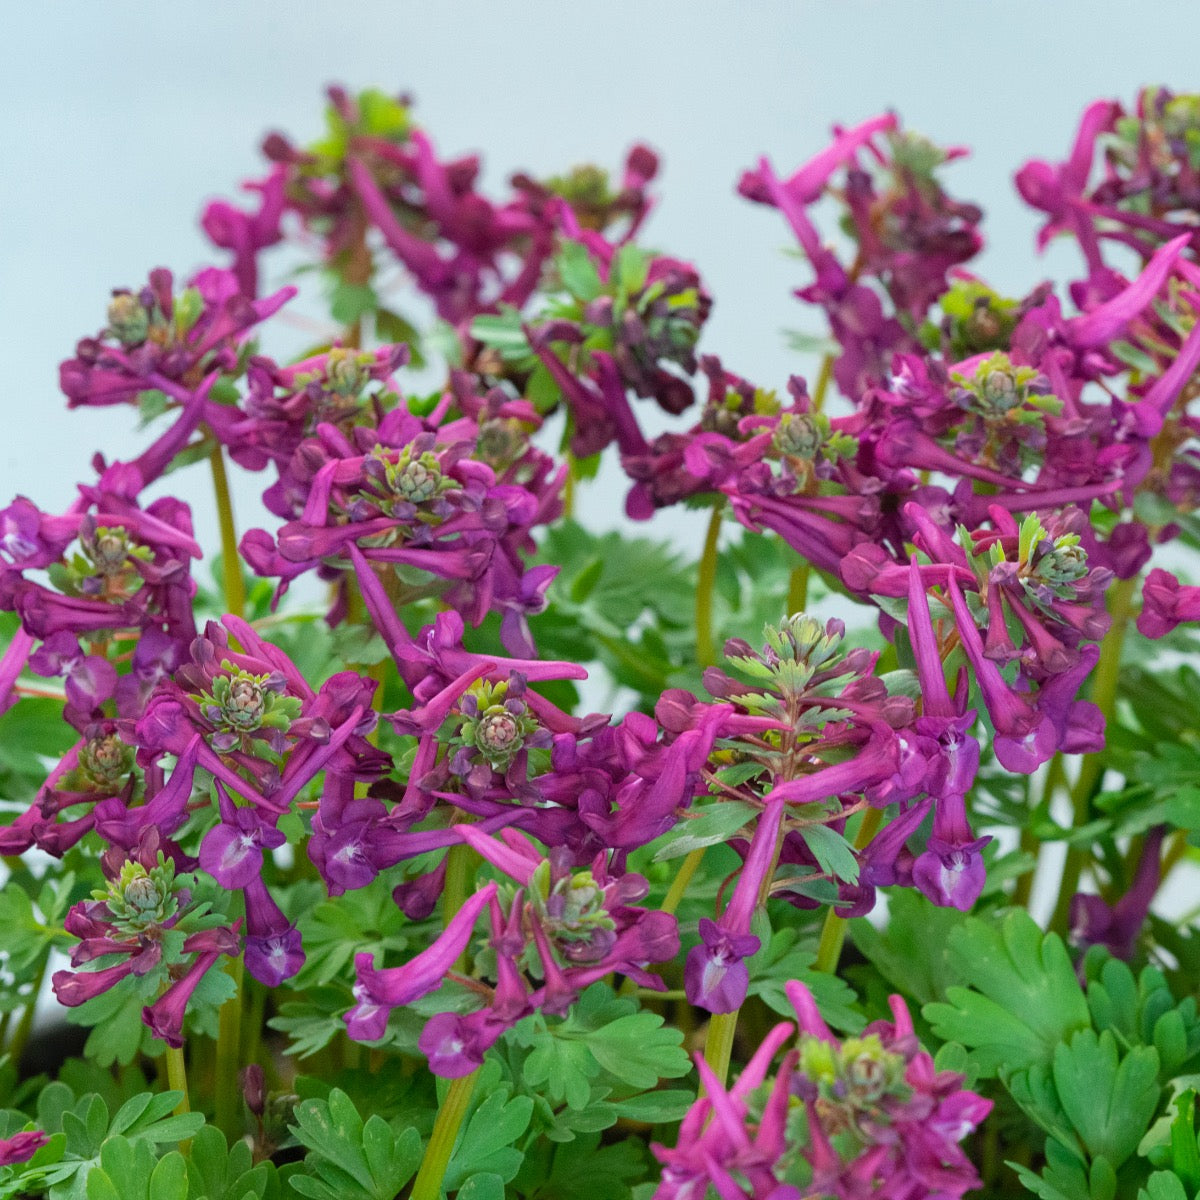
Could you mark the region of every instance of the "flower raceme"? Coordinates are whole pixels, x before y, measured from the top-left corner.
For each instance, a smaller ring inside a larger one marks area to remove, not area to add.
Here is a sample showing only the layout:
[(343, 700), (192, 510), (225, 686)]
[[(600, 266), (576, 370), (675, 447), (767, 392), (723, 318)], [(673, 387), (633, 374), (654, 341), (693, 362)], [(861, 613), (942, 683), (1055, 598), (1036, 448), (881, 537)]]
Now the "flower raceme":
[[(105, 327), (62, 364), (59, 381), (71, 407), (130, 404), (163, 426), (128, 462), (103, 460), (61, 514), (19, 496), (0, 512), (0, 606), (10, 638), (0, 657), (0, 714), (14, 729), (56, 704), (71, 733), (0, 758), (18, 813), (0, 832), (5, 856), (35, 848), (95, 874), (60, 926), (76, 942), (52, 986), (63, 1005), (122, 1004), (173, 1050), (206, 1029), (242, 971), (213, 969), (239, 955), (286, 1038), (297, 1023), (276, 1001), (301, 986), (319, 1037), (344, 1032), (385, 1055), (422, 1053), (435, 1076), (463, 1079), (495, 1057), (516, 1075), (533, 1036), (570, 1041), (593, 993), (711, 1013), (697, 1099), (670, 1149), (657, 1144), (660, 1198), (960, 1197), (980, 1181), (960, 1146), (992, 1106), (920, 1048), (904, 1000), (856, 1036), (834, 1039), (806, 987), (775, 975), (798, 1018), (770, 1030), (729, 1086), (722, 1058), (745, 1049), (770, 971), (816, 944), (820, 969), (835, 965), (844, 920), (873, 910), (881, 889), (908, 888), (940, 908), (989, 910), (1017, 860), (1002, 861), (1020, 778), (1044, 770), (1048, 812), (1068, 778), (1077, 814), (1055, 925), (1116, 958), (1144, 949), (1157, 890), (1182, 851), (1170, 828), (1186, 804), (1157, 798), (1150, 816), (1111, 806), (1099, 787), (1154, 756), (1125, 737), (1100, 761), (1108, 726), (1151, 716), (1119, 702), (1121, 641), (1132, 626), (1153, 640), (1200, 619), (1200, 588), (1149, 562), (1162, 543), (1193, 540), (1200, 483), (1198, 100), (1151, 88), (1128, 110), (1106, 101), (1089, 109), (1066, 161), (1028, 163), (1017, 184), (1047, 226), (1079, 242), (1086, 273), (1060, 294), (1049, 283), (1009, 297), (963, 269), (981, 248), (980, 210), (942, 185), (955, 158), (884, 114), (847, 129), (790, 175), (762, 160), (738, 190), (786, 219), (810, 271), (797, 294), (828, 327), (830, 353), (813, 376), (764, 387), (703, 346), (712, 300), (693, 265), (640, 244), (657, 158), (636, 146), (618, 179), (589, 166), (485, 196), (476, 158), (442, 158), (404, 99), (331, 89), (326, 136), (306, 146), (273, 134), (246, 207), (215, 200), (201, 222), (230, 265), (113, 292)], [(638, 582), (626, 614), (622, 552), (556, 567), (552, 550), (586, 533), (559, 521), (603, 451), (619, 456), (634, 519), (680, 503), (714, 513), (697, 588), (698, 644), (731, 632), (721, 667), (695, 664), (685, 620)], [(265, 583), (240, 596), (231, 506), (220, 492), (226, 599), (208, 592), (187, 505), (150, 490), (199, 457), (261, 473), (270, 526), (243, 534), (239, 556)], [(296, 239), (316, 255), (335, 323), (293, 364), (266, 357), (256, 344), (296, 290), (266, 287), (269, 248)], [(607, 1105), (672, 1104), (663, 1088), (630, 1097), (595, 1072), (588, 1106), (538, 1104), (536, 1119), (572, 1133)], [(304, 576), (328, 585), (327, 632), (297, 614), (273, 610)], [(585, 713), (574, 688), (603, 660), (629, 711)], [(397, 283), (412, 284), (441, 318), (437, 335), (423, 340), (392, 300)], [(699, 398), (695, 416), (652, 438), (642, 428), (643, 399), (678, 417)], [(47, 1140), (32, 1130), (0, 1142), (0, 1167), (23, 1162)], [(1078, 894), (1078, 858), (1095, 835), (1097, 895)], [(430, 395), (412, 391), (410, 366), (447, 365)], [(721, 562), (723, 515), (741, 526), (737, 552)], [(396, 1012), (416, 1006), (424, 1018), (415, 1046)], [(846, 238), (828, 243), (818, 223), (833, 208)], [(874, 960), (861, 967), (868, 1007), (880, 993)], [(756, 647), (746, 639), (751, 608), (770, 624)], [(345, 934), (337, 954), (319, 941), (335, 925)]]
[[(840, 1041), (829, 1031), (807, 987), (793, 981), (785, 986), (798, 1022), (778, 1024), (764, 1039), (733, 1086), (727, 1088), (701, 1057), (696, 1061), (706, 1092), (684, 1118), (675, 1148), (652, 1147), (664, 1168), (655, 1200), (697, 1200), (711, 1187), (723, 1198), (803, 1200), (831, 1197), (848, 1200), (867, 1195), (907, 1200), (922, 1196), (959, 1197), (979, 1186), (979, 1178), (958, 1143), (987, 1117), (993, 1103), (962, 1088), (963, 1076), (935, 1070), (931, 1057), (919, 1047), (905, 1002), (897, 994), (889, 998), (894, 1020), (873, 1022), (861, 1035)], [(772, 1079), (770, 1067), (781, 1050), (786, 1051)]]

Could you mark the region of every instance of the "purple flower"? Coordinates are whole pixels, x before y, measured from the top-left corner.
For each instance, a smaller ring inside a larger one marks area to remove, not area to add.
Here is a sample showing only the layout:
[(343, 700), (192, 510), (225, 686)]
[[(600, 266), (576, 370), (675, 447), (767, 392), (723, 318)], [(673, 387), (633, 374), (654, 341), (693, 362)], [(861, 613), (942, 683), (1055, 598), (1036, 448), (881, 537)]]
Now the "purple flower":
[(216, 963), (222, 955), (235, 955), (238, 947), (237, 924), (232, 929), (220, 928), (193, 935), (184, 944), (184, 952), (196, 955), (183, 975), (176, 979), (156, 1001), (143, 1009), (143, 1020), (155, 1037), (165, 1041), (168, 1046), (178, 1048), (183, 1045), (183, 1023), (187, 1005), (202, 978)]
[[(799, 1021), (798, 1047), (788, 1050), (770, 1080), (772, 1060), (791, 1039), (793, 1024), (781, 1023), (768, 1034), (735, 1084), (725, 1087), (702, 1058), (696, 1061), (705, 1091), (682, 1121), (676, 1147), (651, 1146), (664, 1169), (654, 1200), (701, 1200), (710, 1187), (726, 1200), (802, 1200), (806, 1195), (852, 1200), (872, 1196), (909, 1200), (930, 1195), (955, 1200), (979, 1185), (979, 1178), (958, 1143), (988, 1116), (992, 1103), (962, 1088), (963, 1076), (934, 1070), (932, 1058), (919, 1047), (906, 1006), (898, 995), (890, 998), (894, 1022), (875, 1021), (859, 1036), (840, 1042), (828, 1030), (809, 991), (796, 981), (785, 986)], [(806, 1122), (797, 1126), (791, 1111), (798, 1102), (805, 1108)], [(798, 1178), (812, 1180), (803, 1190), (783, 1180)]]
[(252, 808), (236, 808), (224, 785), (215, 781), (222, 820), (205, 835), (200, 847), (199, 858), (201, 867), (225, 889), (242, 889), (262, 870), (264, 849), (272, 849), (283, 845), (286, 839), (282, 831), (269, 824)]
[(775, 861), (785, 801), (777, 791), (768, 799), (766, 809), (759, 817), (744, 865), (739, 873), (732, 898), (717, 923), (702, 918), (700, 926), (701, 945), (690, 950), (685, 967), (685, 988), (689, 1002), (715, 1013), (734, 1012), (742, 1005), (748, 985), (748, 970), (744, 960), (760, 948), (760, 940), (750, 932), (750, 923), (761, 896), (766, 895), (770, 882), (768, 875)]
[(1156, 639), (1166, 635), (1182, 622), (1200, 620), (1200, 587), (1181, 585), (1175, 576), (1164, 570), (1156, 568), (1149, 573), (1142, 589), (1143, 607), (1137, 619), (1137, 629), (1146, 637)]
[(373, 953), (364, 953), (356, 956), (355, 1006), (346, 1014), (348, 1036), (357, 1041), (374, 1041), (383, 1037), (391, 1010), (411, 1003), (439, 987), (471, 940), (476, 920), (498, 890), (491, 882), (470, 897), (448, 922), (445, 930), (430, 947), (418, 954), (403, 967), (378, 969), (373, 966)]
[(0, 1167), (14, 1165), (26, 1162), (43, 1146), (48, 1142), (47, 1134), (39, 1130), (19, 1132), (8, 1138), (0, 1139)]

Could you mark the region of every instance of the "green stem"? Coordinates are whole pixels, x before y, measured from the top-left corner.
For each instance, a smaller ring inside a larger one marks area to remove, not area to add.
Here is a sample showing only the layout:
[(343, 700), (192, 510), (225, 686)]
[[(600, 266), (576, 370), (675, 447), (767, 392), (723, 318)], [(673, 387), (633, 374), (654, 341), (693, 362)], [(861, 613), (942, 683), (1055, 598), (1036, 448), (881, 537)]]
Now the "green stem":
[(787, 615), (791, 616), (805, 612), (807, 607), (808, 588), (810, 572), (809, 563), (803, 563), (792, 570), (789, 576), (789, 581), (787, 603)]
[[(1012, 897), (1013, 904), (1019, 907), (1028, 907), (1041, 855), (1041, 844), (1031, 829), (1026, 825), (1021, 828), (1018, 848), (1035, 856), (1034, 864), (1018, 878)], [(1056, 752), (1047, 770), (1040, 807), (1048, 810), (1058, 789), (1066, 783), (1064, 756)]]
[(183, 1051), (182, 1047), (167, 1047), (164, 1057), (166, 1065), (169, 1090), (182, 1092), (182, 1097), (175, 1111), (180, 1114), (190, 1112), (190, 1107), (186, 1069)]
[(713, 630), (713, 605), (718, 558), (718, 543), (723, 513), (724, 496), (720, 496), (714, 503), (698, 569), (695, 605), (697, 660), (701, 667), (712, 665), (717, 660)]
[[(846, 934), (847, 922), (832, 906), (828, 911), (822, 927), (814, 966), (815, 970), (831, 974), (836, 972)], [(882, 820), (882, 810), (870, 807), (864, 815), (855, 840), (855, 850), (864, 848), (878, 830)]]
[[(1132, 603), (1138, 584), (1138, 576), (1118, 582), (1109, 595), (1109, 609), (1113, 622), (1101, 645), (1101, 653), (1092, 682), (1091, 699), (1103, 713), (1106, 726), (1111, 722), (1117, 698), (1122, 648), (1132, 613)], [(1090, 849), (1081, 845), (1070, 845), (1067, 850), (1056, 904), (1049, 928), (1063, 937), (1068, 931), (1070, 903), (1078, 888)], [(1079, 775), (1070, 793), (1073, 811), (1073, 827), (1079, 827), (1087, 823), (1092, 796), (1103, 775), (1103, 751), (1083, 757)]]
[(740, 1009), (728, 1013), (713, 1014), (709, 1022), (704, 1049), (704, 1059), (719, 1081), (724, 1084), (727, 1077)]
[(14, 1032), (11, 1044), (7, 1048), (14, 1066), (18, 1066), (26, 1043), (32, 1030), (38, 998), (41, 992), (49, 960), (46, 958), (42, 963), (35, 977), (29, 997), (29, 1002), (24, 1008), (19, 1022)]
[[(444, 926), (448, 924), (464, 905), (469, 894), (471, 881), (480, 861), (477, 854), (466, 844), (460, 843), (450, 847), (447, 853), (445, 881), (442, 896), (442, 910)], [(461, 972), (466, 968), (467, 954), (465, 950), (457, 961), (454, 969)]]
[(563, 518), (572, 519), (574, 515), (576, 490), (576, 458), (568, 451), (566, 455), (567, 467), (567, 474), (564, 482), (563, 497)]
[(411, 1191), (410, 1200), (439, 1200), (442, 1184), (455, 1142), (469, 1106), (479, 1073), (477, 1069), (468, 1075), (452, 1080), (437, 1115), (432, 1133)]
[(701, 847), (692, 851), (686, 856), (669, 888), (661, 908), (664, 913), (674, 914), (703, 858), (706, 847)]
[(834, 359), (834, 355), (825, 355), (820, 367), (817, 383), (812, 398), (813, 411), (822, 412), (829, 384), (831, 382)]
[(210, 456), (210, 462), (222, 547), (222, 563), (226, 612), (240, 617), (244, 616), (246, 599), (228, 479), (221, 445), (217, 442)]
[(234, 995), (220, 1009), (215, 1068), (215, 1109), (214, 1122), (232, 1145), (242, 1134), (241, 1092), (238, 1082), (238, 1072), (242, 1062), (241, 1032), (243, 1011), (243, 991), (244, 967), (243, 960), (239, 957), (230, 961), (225, 968), (235, 987)]

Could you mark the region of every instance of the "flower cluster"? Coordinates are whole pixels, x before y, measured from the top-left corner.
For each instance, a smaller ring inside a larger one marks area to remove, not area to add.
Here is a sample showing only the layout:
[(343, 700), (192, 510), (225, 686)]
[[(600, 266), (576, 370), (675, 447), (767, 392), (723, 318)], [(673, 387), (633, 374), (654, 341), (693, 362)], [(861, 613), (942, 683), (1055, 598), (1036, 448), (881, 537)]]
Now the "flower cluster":
[[(505, 1125), (526, 1113), (487, 1186), (540, 1196), (537, 1149), (626, 1123), (633, 1152), (662, 1164), (658, 1198), (956, 1198), (982, 1183), (963, 1146), (993, 1106), (963, 1083), (995, 1077), (1050, 1139), (1043, 1194), (1130, 1196), (1165, 1155), (1196, 1190), (1190, 1087), (1200, 1035), (1192, 1003), (1169, 996), (1197, 961), (1191, 934), (1156, 919), (1156, 897), (1196, 833), (1191, 675), (1144, 668), (1139, 657), (1187, 648), (1200, 597), (1180, 561), (1149, 567), (1159, 546), (1199, 547), (1200, 99), (1159, 90), (1089, 108), (1067, 162), (1026, 164), (1019, 191), (1083, 252), (1084, 277), (1010, 298), (963, 269), (981, 248), (981, 211), (942, 186), (959, 148), (942, 150), (886, 114), (835, 132), (832, 145), (786, 176), (764, 160), (740, 180), (741, 197), (780, 211), (813, 274), (796, 294), (828, 327), (817, 373), (765, 387), (701, 348), (713, 300), (691, 263), (640, 243), (657, 158), (635, 146), (618, 181), (587, 165), (487, 197), (475, 157), (442, 160), (405, 99), (333, 89), (325, 136), (306, 147), (272, 134), (248, 209), (215, 200), (201, 225), (232, 263), (113, 292), (105, 329), (79, 343), (59, 375), (69, 406), (134, 405), (158, 434), (130, 461), (93, 460), (94, 475), (61, 514), (19, 496), (0, 511), (0, 721), (16, 743), (53, 713), (56, 733), (0, 750), (3, 856), (43, 852), (14, 870), (2, 1040), (17, 1061), (51, 949), (69, 948), (53, 992), (127, 1064), (160, 1038), (173, 1089), (186, 1071), (184, 1035), (212, 1035), (215, 1119), (240, 1156), (236, 1045), (261, 1050), (244, 1075), (260, 1181), (283, 1125), (313, 1153), (294, 1178), (353, 1162), (360, 1128), (374, 1187), (405, 1191), (407, 1150), (379, 1166), (377, 1114), (355, 1127), (350, 1093), (295, 1083), (289, 1057), (321, 1051), (363, 1089), (357, 1041), (400, 1063), (401, 1105), (452, 1079), (412, 1193), (437, 1193), (476, 1079), (498, 1069)], [(676, 503), (710, 514), (699, 562), (563, 520), (607, 451), (630, 478), (625, 512), (641, 521)], [(268, 249), (289, 241), (314, 257), (334, 324), (294, 363), (266, 357), (255, 339), (298, 289), (267, 290)], [(188, 506), (161, 491), (170, 472), (210, 459), (221, 534), (220, 596), (206, 585)], [(34, 1162), (13, 1186), (36, 1192), (62, 1138), (8, 1122), (0, 1168)], [(1048, 940), (1024, 914), (1042, 840), (1068, 845)], [(225, 464), (261, 473), (267, 521), (237, 538)], [(440, 321), (424, 339), (393, 303), (399, 281), (424, 294)], [(890, 892), (886, 930), (851, 925), (858, 959), (835, 980), (846, 927)], [(939, 1070), (917, 1039), (909, 1012), (903, 989), (963, 1072)], [(1142, 1130), (1128, 1142), (1080, 1101), (1081, 1079)], [(326, 585), (326, 603), (305, 612), (287, 592), (300, 577)], [(702, 1038), (699, 1100), (671, 1089)], [(680, 1120), (675, 1147), (641, 1145), (632, 1131)], [(681, 421), (651, 439), (640, 423), (646, 400)], [(605, 713), (586, 710), (582, 682), (613, 685)], [(1006, 1187), (994, 1154), (980, 1163), (992, 1193)], [(445, 371), (426, 394), (410, 366)], [(798, 1018), (756, 1037), (789, 1002)], [(403, 1110), (409, 1140), (430, 1123)]]
[(728, 1089), (702, 1058), (696, 1061), (707, 1093), (685, 1116), (675, 1148), (653, 1147), (664, 1168), (655, 1200), (699, 1200), (710, 1186), (729, 1200), (767, 1196), (782, 1200), (851, 1199), (868, 1195), (903, 1200), (927, 1196), (956, 1198), (979, 1186), (979, 1177), (958, 1143), (987, 1117), (993, 1103), (964, 1088), (962, 1075), (937, 1071), (929, 1054), (920, 1048), (903, 998), (891, 996), (892, 1020), (872, 1023), (858, 1036), (839, 1042), (825, 1024), (810, 992), (801, 983), (788, 983), (786, 992), (798, 1018), (798, 1037), (771, 1078), (771, 1063), (797, 1030), (790, 1022), (775, 1026), (752, 1056), (736, 1083)]

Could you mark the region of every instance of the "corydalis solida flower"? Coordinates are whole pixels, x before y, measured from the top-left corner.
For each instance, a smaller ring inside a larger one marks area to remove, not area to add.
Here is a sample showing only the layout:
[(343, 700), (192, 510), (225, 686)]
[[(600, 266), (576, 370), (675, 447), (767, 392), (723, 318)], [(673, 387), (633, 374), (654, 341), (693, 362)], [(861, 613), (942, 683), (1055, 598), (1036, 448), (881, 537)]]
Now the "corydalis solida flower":
[[(706, 1093), (684, 1118), (675, 1148), (652, 1147), (664, 1168), (655, 1200), (699, 1200), (711, 1186), (724, 1198), (853, 1199), (867, 1195), (906, 1200), (920, 1196), (959, 1197), (979, 1186), (980, 1179), (958, 1143), (986, 1118), (993, 1103), (962, 1088), (963, 1076), (935, 1070), (932, 1058), (919, 1047), (905, 1002), (898, 995), (889, 998), (894, 1020), (873, 1022), (861, 1035), (841, 1042), (827, 1028), (808, 989), (794, 981), (785, 987), (799, 1022), (778, 1024), (763, 1041), (734, 1085), (726, 1088), (703, 1059), (696, 1059)], [(770, 1066), (781, 1050), (786, 1051), (772, 1079)]]

